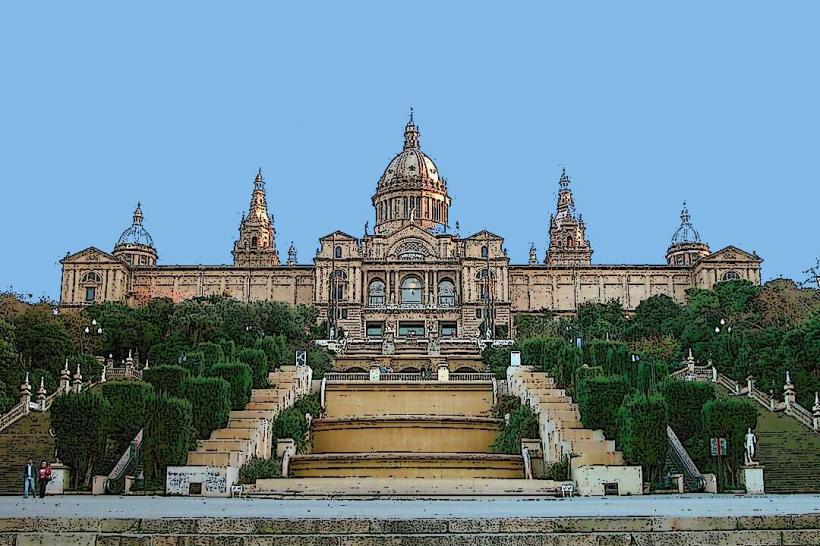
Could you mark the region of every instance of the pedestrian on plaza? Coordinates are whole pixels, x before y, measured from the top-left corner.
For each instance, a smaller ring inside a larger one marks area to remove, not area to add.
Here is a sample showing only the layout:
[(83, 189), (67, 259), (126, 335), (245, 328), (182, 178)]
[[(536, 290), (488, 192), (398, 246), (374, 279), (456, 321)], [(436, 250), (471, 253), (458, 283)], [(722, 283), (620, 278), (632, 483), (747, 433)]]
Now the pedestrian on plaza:
[(51, 479), (52, 475), (52, 470), (50, 465), (47, 461), (43, 460), (38, 471), (38, 478), (39, 494), (40, 498), (45, 498), (46, 488)]
[(29, 493), (30, 491), (33, 497), (37, 496), (35, 485), (38, 473), (38, 471), (31, 457), (29, 457), (23, 468), (22, 477), (24, 484), (24, 493), (23, 498), (28, 498)]

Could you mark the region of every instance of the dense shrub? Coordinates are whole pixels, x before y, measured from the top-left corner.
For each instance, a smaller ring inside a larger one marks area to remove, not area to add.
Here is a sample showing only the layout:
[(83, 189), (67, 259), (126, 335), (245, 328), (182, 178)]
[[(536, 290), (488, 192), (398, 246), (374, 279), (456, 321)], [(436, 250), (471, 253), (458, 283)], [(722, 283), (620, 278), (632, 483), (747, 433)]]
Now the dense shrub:
[(573, 373), (573, 389), (572, 393), (577, 397), (577, 391), (579, 386), (587, 379), (593, 377), (603, 376), (603, 369), (600, 367), (594, 367), (582, 366), (575, 369)]
[(228, 421), (231, 405), (230, 393), (231, 387), (229, 382), (219, 377), (196, 377), (187, 379), (183, 384), (182, 389), (185, 398), (192, 403), (193, 423), (197, 438), (203, 439), (208, 438), (213, 430), (226, 427)]
[(291, 364), (289, 359), (292, 352), (288, 348), (287, 337), (280, 335), (274, 336), (265, 336), (257, 339), (255, 346), (265, 352), (267, 358), (269, 370), (272, 370), (283, 365)]
[(320, 418), (322, 411), (319, 394), (307, 394), (299, 397), (295, 402), (293, 406), (294, 409), (302, 414), (302, 415), (309, 414), (314, 418)]
[(597, 376), (587, 378), (580, 383), (577, 388), (578, 401), (581, 420), (585, 427), (593, 430), (601, 429), (608, 439), (614, 439), (618, 437), (617, 412), (625, 397), (630, 391), (630, 386), (626, 378), (619, 376)]
[(332, 371), (332, 356), (325, 348), (310, 348), (307, 352), (307, 363), (313, 371), (313, 379), (322, 379), (326, 372)]
[(164, 365), (162, 366), (152, 367), (147, 370), (143, 370), (143, 380), (153, 385), (157, 393), (163, 393), (175, 397), (182, 397), (181, 385), (190, 375), (189, 370), (178, 365)]
[(194, 434), (192, 408), (190, 401), (161, 394), (152, 398), (148, 404), (148, 415), (144, 431), (144, 438), (143, 449), (146, 479), (164, 480), (167, 466), (185, 464), (188, 450), (192, 447)]
[(190, 351), (182, 356), (180, 359), (179, 365), (183, 367), (189, 371), (191, 377), (195, 377), (203, 375), (205, 372), (205, 357), (203, 351)]
[(521, 351), (522, 360), (522, 364), (535, 366), (539, 370), (551, 373), (555, 370), (559, 360), (559, 353), (561, 349), (566, 343), (563, 339), (556, 337), (537, 337), (520, 341), (518, 345)]
[(111, 405), (111, 427), (110, 438), (116, 444), (114, 450), (121, 455), (136, 435), (144, 426), (147, 415), (147, 405), (155, 393), (154, 387), (149, 383), (141, 381), (109, 381), (101, 385), (101, 392)]
[(278, 440), (292, 438), (296, 443), (297, 451), (302, 452), (306, 445), (306, 433), (308, 429), (307, 423), (304, 414), (292, 407), (279, 412), (272, 426), (273, 437)]
[(56, 437), (57, 456), (71, 468), (75, 489), (80, 484), (89, 485), (92, 469), (104, 457), (107, 437), (111, 429), (111, 404), (100, 391), (94, 390), (76, 394), (72, 393), (57, 397), (53, 402), (50, 411), (50, 422)]
[(204, 342), (197, 345), (197, 350), (203, 353), (204, 359), (204, 366), (206, 370), (219, 363), (224, 361), (225, 357), (222, 345), (211, 342)]
[(243, 348), (236, 351), (236, 360), (246, 364), (251, 368), (252, 374), (252, 384), (254, 389), (262, 389), (268, 387), (268, 373), (269, 369), (267, 356), (262, 349), (250, 348)]
[(494, 373), (496, 378), (501, 379), (506, 379), (506, 372), (507, 368), (510, 364), (510, 354), (514, 349), (509, 347), (497, 348), (490, 346), (483, 350), (482, 355), (482, 359), (485, 365), (490, 372)]
[(513, 454), (521, 454), (521, 440), (524, 438), (539, 438), (539, 434), (538, 417), (528, 405), (519, 405), (510, 415), (509, 421), (503, 426), (492, 447), (493, 451), (498, 453)]
[(256, 480), (263, 479), (273, 478), (281, 476), (281, 463), (274, 457), (267, 459), (253, 457), (240, 468), (239, 475), (239, 481), (243, 484), (254, 484)]
[(653, 393), (657, 391), (660, 383), (668, 377), (669, 373), (669, 369), (667, 364), (663, 362), (644, 362), (640, 361), (637, 367), (637, 381), (636, 388), (641, 392), (647, 394)]
[(682, 442), (686, 442), (691, 439), (699, 437), (702, 431), (702, 420), (699, 418), (706, 403), (715, 399), (714, 384), (704, 382), (684, 381), (672, 378), (667, 378), (659, 384), (658, 391), (667, 401), (669, 424), (675, 433)]
[(241, 363), (220, 363), (210, 368), (209, 375), (225, 379), (230, 385), (230, 391), (231, 409), (236, 410), (243, 410), (249, 401), (252, 387), (252, 373), (251, 369), (247, 364)]
[(713, 400), (706, 403), (702, 410), (702, 416), (704, 432), (709, 438), (720, 437), (726, 438), (728, 443), (728, 453), (723, 459), (732, 477), (732, 483), (736, 483), (737, 472), (744, 460), (745, 446), (745, 435), (748, 429), (755, 430), (757, 422), (757, 410), (753, 403), (747, 400), (733, 398), (725, 400)]
[(618, 437), (620, 448), (627, 462), (634, 464), (640, 464), (643, 468), (645, 482), (660, 480), (667, 451), (667, 409), (665, 400), (660, 396), (647, 396), (643, 394), (633, 394), (626, 399), (618, 411)]
[(492, 415), (497, 418), (503, 418), (507, 413), (511, 414), (521, 406), (521, 401), (517, 396), (511, 395), (500, 395), (492, 409)]
[(148, 356), (152, 367), (167, 365), (178, 365), (180, 361), (180, 357), (185, 353), (188, 347), (182, 339), (172, 339), (167, 341), (155, 344), (151, 346), (148, 352)]
[(223, 339), (220, 342), (225, 360), (230, 361), (234, 359), (236, 351), (236, 343), (231, 339), (227, 340)]

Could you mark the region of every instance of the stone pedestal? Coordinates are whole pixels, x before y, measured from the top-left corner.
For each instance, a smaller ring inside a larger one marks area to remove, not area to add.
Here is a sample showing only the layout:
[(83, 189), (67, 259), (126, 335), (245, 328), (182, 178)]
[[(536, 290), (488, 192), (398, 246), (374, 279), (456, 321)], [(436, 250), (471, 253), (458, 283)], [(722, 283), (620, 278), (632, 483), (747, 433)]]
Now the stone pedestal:
[(679, 494), (683, 494), (685, 486), (683, 474), (671, 474), (670, 478), (674, 484)]
[(764, 467), (757, 465), (759, 466), (747, 466), (742, 468), (742, 480), (747, 494), (764, 494)]
[(717, 478), (715, 474), (703, 474), (706, 481), (704, 492), (716, 494), (718, 492), (717, 483)]
[(92, 477), (92, 486), (91, 495), (105, 495), (105, 481), (107, 480), (107, 476), (102, 475), (98, 475)]
[(281, 439), (277, 440), (276, 449), (276, 455), (277, 459), (281, 460), (286, 450), (291, 449), (295, 449), (295, 440), (289, 438), (287, 439)]
[(378, 363), (372, 363), (369, 372), (369, 381), (380, 381), (380, 373), (381, 371)]
[(69, 483), (69, 470), (67, 466), (59, 463), (56, 463), (51, 466), (52, 472), (52, 480), (47, 484), (46, 491), (46, 495), (59, 495), (63, 494)]
[(449, 381), (449, 368), (447, 362), (439, 362), (437, 372), (437, 377), (438, 381), (445, 382)]

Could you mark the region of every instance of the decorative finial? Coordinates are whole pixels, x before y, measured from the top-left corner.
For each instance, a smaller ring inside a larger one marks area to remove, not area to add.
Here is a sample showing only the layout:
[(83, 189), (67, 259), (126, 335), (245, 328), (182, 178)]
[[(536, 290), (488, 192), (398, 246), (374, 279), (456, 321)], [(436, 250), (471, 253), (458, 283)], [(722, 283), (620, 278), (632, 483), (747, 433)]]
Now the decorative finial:
[(143, 218), (143, 214), (141, 210), (141, 202), (138, 201), (138, 202), (133, 214), (133, 223), (134, 225), (138, 225), (142, 223)]
[(559, 180), (559, 186), (562, 188), (560, 189), (564, 189), (568, 188), (570, 181), (569, 177), (567, 176), (565, 167), (562, 167), (562, 171), (561, 176)]
[(418, 129), (414, 122), (413, 114), (413, 110), (411, 107), (410, 118), (405, 128), (404, 135), (404, 150), (413, 149), (420, 149), (420, 134)]
[(254, 183), (256, 189), (262, 189), (264, 186), (264, 176), (263, 178), (261, 167), (259, 167), (258, 170)]
[(410, 107), (409, 122), (411, 124), (415, 123), (414, 122), (414, 110), (412, 106)]
[(791, 385), (792, 383), (790, 378), (790, 374), (789, 371), (786, 371), (786, 383), (787, 385)]

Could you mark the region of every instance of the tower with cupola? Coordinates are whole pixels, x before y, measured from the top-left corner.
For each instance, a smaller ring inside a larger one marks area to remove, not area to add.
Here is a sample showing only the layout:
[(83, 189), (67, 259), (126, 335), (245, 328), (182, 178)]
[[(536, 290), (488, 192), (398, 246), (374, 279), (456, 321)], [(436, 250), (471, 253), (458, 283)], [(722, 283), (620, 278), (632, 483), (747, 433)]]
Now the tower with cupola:
[(667, 250), (666, 257), (668, 265), (673, 266), (691, 266), (697, 261), (711, 253), (708, 245), (702, 241), (698, 232), (691, 223), (691, 217), (685, 201), (680, 215), (681, 223), (673, 235), (670, 245)]
[(559, 183), (559, 190), (555, 215), (551, 215), (549, 232), (550, 240), (545, 259), (546, 264), (552, 266), (574, 266), (587, 265), (591, 263), (592, 248), (585, 235), (585, 224), (581, 215), (576, 213), (573, 194), (569, 187), (571, 181), (563, 168)]
[(275, 240), (275, 231), (273, 217), (269, 215), (266, 201), (265, 182), (260, 168), (255, 179), (248, 213), (243, 217), (239, 229), (239, 237), (235, 244), (232, 252), (234, 259), (234, 265), (241, 267), (262, 267), (279, 265), (279, 258)]
[(158, 255), (154, 245), (153, 239), (143, 224), (143, 213), (141, 209), (141, 203), (138, 203), (132, 217), (132, 225), (122, 232), (113, 250), (113, 255), (131, 266), (145, 267), (156, 266)]

